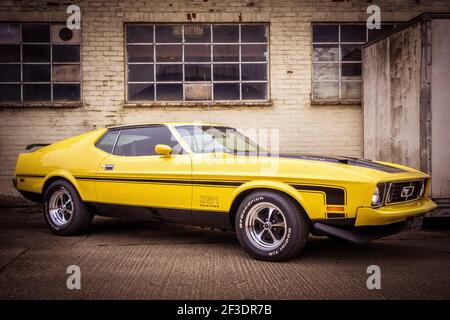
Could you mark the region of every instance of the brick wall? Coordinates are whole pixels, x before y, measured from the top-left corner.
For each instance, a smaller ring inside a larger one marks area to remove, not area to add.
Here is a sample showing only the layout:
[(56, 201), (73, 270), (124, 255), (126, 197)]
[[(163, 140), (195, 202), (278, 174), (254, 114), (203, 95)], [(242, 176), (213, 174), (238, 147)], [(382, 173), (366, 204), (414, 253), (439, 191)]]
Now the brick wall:
[[(32, 142), (52, 142), (98, 127), (109, 125), (135, 123), (150, 121), (208, 121), (210, 117), (214, 122), (245, 128), (279, 128), (281, 152), (304, 152), (363, 156), (363, 127), (361, 106), (310, 106), (311, 82), (311, 21), (366, 21), (368, 1), (320, 0), (285, 0), (172, 0), (138, 1), (95, 0), (93, 1), (73, 1), (82, 8), (82, 93), (84, 106), (79, 108), (51, 108), (47, 107), (23, 108), (0, 107), (0, 193), (14, 193), (11, 182), (17, 154)], [(124, 56), (124, 22), (189, 22), (187, 13), (196, 13), (195, 22), (270, 22), (270, 79), (272, 106), (213, 106), (208, 114), (206, 107), (196, 106), (125, 107)], [(65, 21), (67, 1), (58, 0), (48, 1), (2, 1), (0, 3), (0, 21), (39, 22)], [(425, 11), (450, 11), (450, 1), (386, 0), (375, 2), (382, 8), (382, 19), (386, 21), (405, 21)]]

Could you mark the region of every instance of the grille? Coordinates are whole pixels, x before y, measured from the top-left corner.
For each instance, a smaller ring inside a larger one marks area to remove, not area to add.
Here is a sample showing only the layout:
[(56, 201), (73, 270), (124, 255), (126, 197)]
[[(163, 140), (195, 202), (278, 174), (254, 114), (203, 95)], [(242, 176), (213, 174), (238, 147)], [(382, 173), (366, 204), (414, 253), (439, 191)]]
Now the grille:
[(398, 203), (403, 202), (415, 200), (419, 198), (420, 191), (426, 180), (413, 180), (415, 181), (392, 182), (389, 186), (388, 193), (386, 199), (386, 204)]

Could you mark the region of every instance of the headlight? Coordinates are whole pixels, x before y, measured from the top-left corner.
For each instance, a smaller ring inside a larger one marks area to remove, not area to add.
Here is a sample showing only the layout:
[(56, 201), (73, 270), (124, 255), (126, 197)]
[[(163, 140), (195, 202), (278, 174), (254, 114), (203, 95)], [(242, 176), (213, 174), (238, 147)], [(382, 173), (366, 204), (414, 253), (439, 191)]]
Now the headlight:
[(378, 206), (380, 203), (380, 194), (378, 186), (377, 188), (376, 186), (373, 194), (372, 197), (372, 206)]
[(424, 183), (423, 183), (419, 192), (419, 198), (421, 198), (424, 194), (425, 190), (425, 186), (426, 182), (425, 180)]
[(382, 206), (383, 202), (383, 198), (385, 189), (385, 183), (379, 183), (375, 188), (372, 197), (371, 205), (374, 207), (377, 207)]

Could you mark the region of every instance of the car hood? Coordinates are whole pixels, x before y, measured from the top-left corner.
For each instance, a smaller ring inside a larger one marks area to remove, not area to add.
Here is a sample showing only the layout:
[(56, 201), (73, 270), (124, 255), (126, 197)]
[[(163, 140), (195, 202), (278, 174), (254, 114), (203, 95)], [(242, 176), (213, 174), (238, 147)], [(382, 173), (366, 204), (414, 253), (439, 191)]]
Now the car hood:
[(428, 175), (409, 167), (391, 163), (341, 156), (327, 156), (304, 154), (272, 154), (266, 155), (258, 154), (224, 154), (216, 154), (216, 157), (221, 157), (239, 159), (243, 159), (238, 161), (240, 171), (246, 172), (257, 177), (272, 177), (286, 180), (295, 179), (307, 179), (336, 181), (351, 181), (370, 182), (395, 181), (428, 178)]

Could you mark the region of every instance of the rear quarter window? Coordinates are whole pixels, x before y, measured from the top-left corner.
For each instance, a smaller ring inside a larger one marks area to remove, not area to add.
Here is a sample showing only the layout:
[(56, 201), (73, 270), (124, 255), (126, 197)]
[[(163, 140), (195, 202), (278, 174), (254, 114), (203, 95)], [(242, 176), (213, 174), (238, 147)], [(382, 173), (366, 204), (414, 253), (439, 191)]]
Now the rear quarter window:
[(120, 131), (118, 130), (112, 130), (114, 131), (109, 131), (105, 134), (103, 136), (96, 144), (96, 147), (108, 153), (112, 154), (113, 148), (118, 135)]

